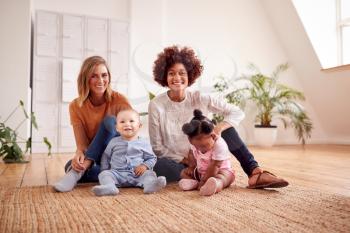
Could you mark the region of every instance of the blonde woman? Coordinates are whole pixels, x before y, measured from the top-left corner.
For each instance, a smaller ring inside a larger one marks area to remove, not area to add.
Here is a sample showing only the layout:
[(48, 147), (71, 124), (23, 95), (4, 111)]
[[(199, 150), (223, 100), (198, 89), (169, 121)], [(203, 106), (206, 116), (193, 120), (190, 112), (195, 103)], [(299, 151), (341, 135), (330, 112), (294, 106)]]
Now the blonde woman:
[(77, 149), (73, 158), (66, 164), (65, 168), (66, 174), (54, 187), (57, 191), (64, 192), (71, 191), (76, 185), (78, 181), (83, 182), (97, 182), (100, 171), (100, 164), (101, 156), (109, 141), (114, 137), (120, 135), (116, 130), (116, 116), (121, 110), (130, 109), (131, 107), (127, 99), (121, 94), (112, 90), (110, 85), (111, 81), (111, 75), (106, 61), (101, 56), (93, 56), (86, 59), (83, 63), (77, 80), (78, 88), (78, 98), (74, 99), (69, 105), (70, 119), (74, 132)]

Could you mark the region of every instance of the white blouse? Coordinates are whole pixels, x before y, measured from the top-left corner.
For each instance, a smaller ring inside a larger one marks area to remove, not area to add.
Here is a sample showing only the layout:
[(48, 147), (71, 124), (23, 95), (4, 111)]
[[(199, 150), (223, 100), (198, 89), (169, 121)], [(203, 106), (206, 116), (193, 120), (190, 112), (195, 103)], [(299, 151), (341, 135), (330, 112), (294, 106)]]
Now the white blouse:
[(154, 153), (160, 158), (165, 157), (180, 163), (185, 156), (186, 158), (190, 149), (190, 144), (186, 135), (182, 131), (182, 126), (193, 118), (193, 111), (197, 109), (201, 110), (206, 117), (210, 113), (216, 113), (224, 116), (224, 121), (235, 127), (237, 127), (244, 117), (244, 112), (239, 107), (226, 103), (225, 101), (214, 98), (209, 95), (202, 94), (198, 91), (192, 91), (186, 90), (186, 95), (184, 100), (180, 102), (173, 102), (168, 96), (166, 92), (154, 98), (150, 103), (148, 108), (149, 120), (149, 132), (150, 140)]

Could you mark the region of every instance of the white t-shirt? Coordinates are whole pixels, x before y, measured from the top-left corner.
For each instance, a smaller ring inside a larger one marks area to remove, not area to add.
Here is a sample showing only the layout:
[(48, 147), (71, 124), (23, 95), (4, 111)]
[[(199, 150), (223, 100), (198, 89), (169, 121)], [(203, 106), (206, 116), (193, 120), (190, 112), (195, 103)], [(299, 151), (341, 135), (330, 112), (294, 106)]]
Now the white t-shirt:
[(173, 102), (168, 96), (166, 92), (156, 97), (150, 102), (148, 110), (149, 118), (149, 132), (150, 140), (154, 153), (160, 158), (165, 157), (173, 160), (179, 163), (185, 156), (186, 158), (190, 149), (190, 144), (186, 135), (182, 131), (182, 126), (193, 118), (193, 112), (196, 108), (202, 111), (203, 115), (208, 116), (209, 113), (216, 113), (224, 116), (224, 121), (235, 127), (237, 127), (244, 117), (243, 111), (238, 107), (227, 103), (223, 100), (220, 100), (209, 95), (202, 94), (198, 91), (192, 91), (186, 90), (186, 95), (184, 100), (180, 102)]

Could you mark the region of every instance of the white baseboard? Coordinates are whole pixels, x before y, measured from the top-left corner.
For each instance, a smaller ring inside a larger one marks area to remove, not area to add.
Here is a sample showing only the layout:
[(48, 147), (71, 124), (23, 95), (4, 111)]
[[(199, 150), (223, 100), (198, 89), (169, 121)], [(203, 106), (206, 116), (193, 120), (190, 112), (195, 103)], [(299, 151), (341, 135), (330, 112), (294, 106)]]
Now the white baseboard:
[[(339, 139), (334, 138), (330, 139), (320, 139), (314, 138), (316, 139), (308, 139), (306, 142), (306, 144), (331, 144), (346, 145), (350, 145), (350, 139), (345, 139), (343, 138)], [(291, 139), (287, 140), (278, 140), (276, 141), (276, 145), (295, 145), (300, 144), (298, 141)], [(248, 145), (255, 145), (253, 140), (247, 140), (245, 143)]]

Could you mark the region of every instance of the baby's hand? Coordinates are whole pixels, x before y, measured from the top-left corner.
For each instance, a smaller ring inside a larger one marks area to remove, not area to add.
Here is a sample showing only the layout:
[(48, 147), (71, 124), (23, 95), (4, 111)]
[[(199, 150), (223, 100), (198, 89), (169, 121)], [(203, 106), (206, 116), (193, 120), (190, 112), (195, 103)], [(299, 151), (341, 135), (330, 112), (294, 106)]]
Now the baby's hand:
[(142, 164), (134, 168), (134, 172), (136, 176), (140, 176), (148, 169), (146, 165)]

